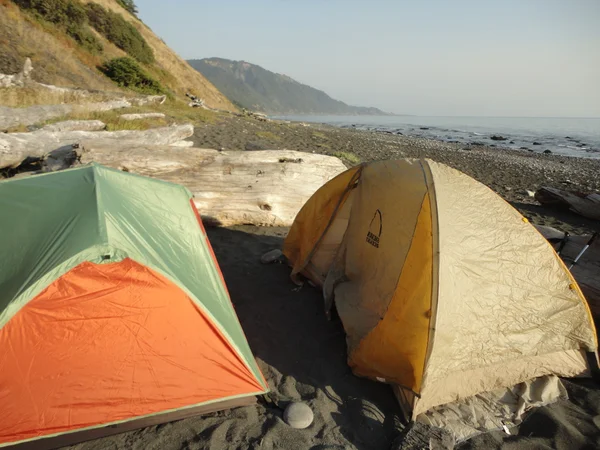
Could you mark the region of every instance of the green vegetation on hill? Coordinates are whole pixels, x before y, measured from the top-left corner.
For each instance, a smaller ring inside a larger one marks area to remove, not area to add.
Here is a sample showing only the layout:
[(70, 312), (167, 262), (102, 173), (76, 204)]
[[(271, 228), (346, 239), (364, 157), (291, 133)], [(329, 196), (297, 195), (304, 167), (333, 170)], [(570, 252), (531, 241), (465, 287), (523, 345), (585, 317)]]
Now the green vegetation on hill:
[(116, 0), (118, 1), (116, 2), (133, 15), (137, 17), (138, 10), (133, 0)]
[(142, 69), (136, 61), (129, 57), (121, 57), (109, 61), (98, 68), (112, 80), (119, 85), (144, 94), (166, 94), (165, 90), (158, 81), (154, 79)]
[(154, 55), (152, 50), (138, 30), (120, 14), (108, 10), (99, 4), (93, 3), (87, 4), (87, 17), (91, 25), (111, 42), (131, 56), (141, 62), (146, 64), (150, 64), (154, 62)]
[(102, 53), (103, 49), (102, 45), (89, 29), (86, 10), (83, 4), (76, 0), (12, 0), (21, 8), (29, 11), (39, 20), (49, 22), (65, 30), (67, 34), (85, 49), (94, 54)]
[(201, 73), (235, 104), (252, 110), (256, 110), (271, 114), (325, 114), (348, 115), (385, 115), (386, 113), (376, 108), (350, 106), (340, 101), (331, 98), (324, 92), (298, 82), (289, 77), (271, 72), (259, 66), (242, 61), (234, 61), (218, 58), (210, 58), (199, 60), (189, 60), (190, 65)]

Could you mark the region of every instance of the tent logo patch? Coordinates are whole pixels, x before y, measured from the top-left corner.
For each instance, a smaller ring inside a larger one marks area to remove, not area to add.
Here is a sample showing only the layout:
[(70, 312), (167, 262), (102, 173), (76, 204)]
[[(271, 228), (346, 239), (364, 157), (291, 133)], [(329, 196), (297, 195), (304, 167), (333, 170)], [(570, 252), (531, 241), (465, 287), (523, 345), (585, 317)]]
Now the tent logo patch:
[(379, 248), (381, 234), (382, 232), (382, 215), (381, 210), (377, 209), (371, 222), (369, 228), (366, 239), (367, 243), (371, 245), (376, 248)]

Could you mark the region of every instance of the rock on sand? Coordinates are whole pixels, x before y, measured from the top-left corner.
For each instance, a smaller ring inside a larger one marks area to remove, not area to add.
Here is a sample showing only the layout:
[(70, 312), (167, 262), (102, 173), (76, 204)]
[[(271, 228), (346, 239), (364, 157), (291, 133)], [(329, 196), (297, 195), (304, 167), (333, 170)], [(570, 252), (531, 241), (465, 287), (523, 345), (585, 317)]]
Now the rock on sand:
[(293, 428), (300, 429), (304, 429), (308, 427), (312, 424), (314, 416), (312, 411), (310, 407), (304, 403), (298, 402), (291, 402), (286, 408), (284, 412), (284, 421)]

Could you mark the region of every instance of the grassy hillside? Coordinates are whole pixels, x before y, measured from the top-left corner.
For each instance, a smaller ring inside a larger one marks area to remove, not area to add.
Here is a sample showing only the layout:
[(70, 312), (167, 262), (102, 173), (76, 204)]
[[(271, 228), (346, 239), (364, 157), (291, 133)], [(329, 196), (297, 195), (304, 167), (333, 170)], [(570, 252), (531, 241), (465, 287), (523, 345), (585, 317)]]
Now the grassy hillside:
[(181, 98), (188, 91), (205, 100), (207, 105), (215, 108), (231, 110), (236, 108), (206, 78), (192, 68), (172, 50), (133, 14), (120, 5), (132, 5), (130, 1), (112, 0), (0, 0), (0, 73), (16, 73), (20, 71), (26, 57), (31, 57), (34, 66), (33, 79), (40, 82), (62, 86), (107, 91), (127, 90), (127, 84), (111, 81), (99, 68), (114, 59), (126, 57), (132, 60), (146, 79), (154, 80), (170, 95)]
[(269, 71), (259, 66), (242, 61), (234, 61), (218, 58), (210, 58), (199, 60), (189, 60), (190, 65), (199, 71), (233, 102), (239, 106), (272, 114), (324, 114), (347, 115), (386, 115), (381, 110), (374, 108), (351, 106), (330, 97), (324, 92), (298, 82), (289, 77)]

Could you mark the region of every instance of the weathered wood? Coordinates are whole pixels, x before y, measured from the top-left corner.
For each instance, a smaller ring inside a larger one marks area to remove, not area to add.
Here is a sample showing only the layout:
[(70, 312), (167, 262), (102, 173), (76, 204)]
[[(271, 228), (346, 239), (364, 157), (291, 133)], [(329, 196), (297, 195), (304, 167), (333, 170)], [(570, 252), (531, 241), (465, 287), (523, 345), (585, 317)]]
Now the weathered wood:
[(107, 145), (118, 146), (124, 148), (129, 146), (152, 145), (168, 145), (176, 143), (193, 135), (193, 125), (180, 125), (140, 131), (130, 130), (110, 132), (97, 132), (75, 131), (59, 132), (41, 130), (29, 133), (18, 133), (0, 134), (0, 168), (7, 167), (13, 167), (19, 164), (28, 157), (39, 158), (51, 152), (68, 148), (82, 141), (93, 141)]
[(88, 111), (108, 111), (110, 110), (131, 107), (132, 103), (123, 99), (104, 102), (92, 103), (85, 103), (77, 105), (66, 104), (56, 105), (44, 105), (21, 108), (13, 108), (0, 106), (0, 131), (5, 130), (20, 125), (28, 126), (43, 122), (51, 119), (76, 113)]
[(142, 113), (138, 114), (121, 114), (120, 119), (128, 121), (139, 120), (149, 119), (166, 118), (165, 114), (161, 113)]
[(219, 152), (207, 149), (154, 146), (105, 146), (92, 142), (82, 142), (81, 163), (95, 162), (147, 176), (154, 177), (184, 185), (194, 194), (196, 205), (207, 224), (220, 225), (251, 224), (265, 226), (290, 226), (299, 210), (315, 191), (332, 178), (346, 169), (343, 163), (335, 157), (284, 150), (270, 150), (250, 152), (236, 151)]
[(99, 120), (73, 120), (69, 121), (58, 122), (53, 124), (47, 125), (42, 128), (43, 131), (59, 132), (76, 131), (101, 131), (106, 129), (106, 124)]
[(573, 192), (547, 187), (541, 187), (535, 194), (535, 199), (543, 205), (548, 206), (564, 208), (568, 209), (587, 218), (600, 220), (600, 194), (595, 194), (585, 195)]
[[(595, 320), (597, 324), (600, 324), (600, 240), (596, 240), (589, 248), (571, 270), (572, 275), (575, 278), (587, 300)], [(569, 266), (591, 238), (591, 234), (581, 236), (569, 236), (563, 249), (560, 256), (565, 262)], [(545, 237), (550, 240), (554, 240), (553, 245), (555, 249), (559, 248), (560, 240), (565, 234), (551, 227), (537, 226), (538, 231)]]

